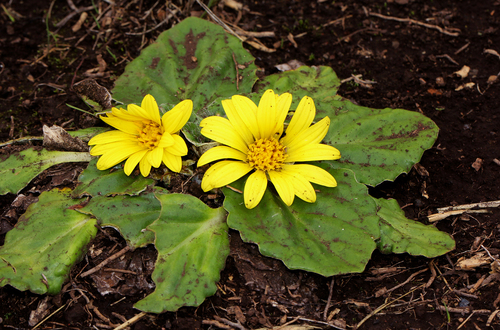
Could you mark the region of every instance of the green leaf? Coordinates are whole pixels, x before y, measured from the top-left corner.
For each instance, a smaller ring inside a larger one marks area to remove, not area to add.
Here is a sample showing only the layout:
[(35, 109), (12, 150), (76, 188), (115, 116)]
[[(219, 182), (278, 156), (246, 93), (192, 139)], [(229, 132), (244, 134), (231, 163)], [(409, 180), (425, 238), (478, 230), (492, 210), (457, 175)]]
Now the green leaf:
[(431, 258), (447, 253), (455, 248), (455, 243), (452, 237), (448, 234), (440, 231), (435, 227), (431, 225), (426, 225), (406, 218), (403, 211), (400, 208), (396, 200), (375, 199), (379, 209), (377, 213), (380, 217), (380, 240), (376, 242), (378, 249), (385, 253), (408, 253), (414, 255), (422, 255), (426, 257)]
[[(334, 188), (318, 187), (317, 199), (316, 203), (307, 203), (297, 198), (291, 206), (286, 206), (272, 188), (270, 183), (259, 205), (253, 209), (246, 209), (243, 202), (243, 195), (226, 188), (223, 189), (225, 195), (224, 206), (229, 213), (227, 222), (229, 227), (240, 231), (243, 241), (257, 243), (262, 255), (281, 259), (289, 269), (301, 269), (327, 276), (363, 271), (376, 245), (375, 241), (379, 238), (378, 218), (376, 214), (376, 205), (368, 194), (366, 186), (356, 182), (353, 172), (348, 170), (330, 170), (338, 182), (338, 186)], [(244, 186), (244, 178), (230, 185), (242, 191)]]
[(0, 194), (13, 193), (17, 193), (21, 190), (34, 178), (46, 169), (56, 164), (71, 162), (88, 162), (91, 158), (88, 152), (65, 152), (57, 151), (37, 150), (31, 148), (11, 155), (0, 162)]
[(340, 80), (331, 67), (325, 66), (311, 67), (303, 66), (295, 70), (283, 72), (267, 76), (260, 81), (256, 83), (255, 89), (256, 95), (262, 95), (266, 89), (273, 89), (275, 93), (281, 94), (286, 92), (291, 93), (295, 101), (294, 105), (297, 106), (300, 99), (307, 95), (314, 99), (316, 104), (317, 108), (321, 108), (321, 101), (325, 98), (335, 96), (341, 84)]
[(96, 196), (121, 195), (136, 195), (146, 190), (148, 186), (152, 186), (154, 182), (152, 179), (146, 178), (139, 174), (135, 175), (133, 172), (129, 177), (124, 172), (118, 164), (119, 169), (114, 168), (102, 171), (97, 169), (96, 164), (98, 159), (94, 157), (88, 166), (80, 175), (78, 179), (81, 184), (75, 188), (71, 195), (75, 198), (85, 195)]
[(118, 230), (130, 246), (134, 248), (142, 247), (148, 244), (154, 243), (154, 233), (144, 229), (160, 217), (161, 205), (153, 193), (147, 193), (136, 196), (117, 196), (109, 197), (101, 196), (93, 197), (89, 204), (80, 211), (89, 212), (95, 216), (102, 227), (110, 226)]
[(101, 133), (111, 130), (109, 127), (91, 127), (87, 128), (75, 131), (68, 131), (69, 135), (80, 138), (82, 141), (87, 142), (94, 136)]
[(89, 216), (71, 209), (72, 206), (78, 206), (79, 201), (71, 199), (68, 191), (51, 191), (40, 194), (38, 202), (29, 206), (25, 214), (21, 216), (14, 229), (8, 232), (5, 239), (5, 243), (0, 249), (0, 286), (9, 284), (20, 290), (29, 290), (38, 294), (56, 294), (60, 292), (63, 283), (68, 277), (72, 266), (85, 254), (87, 245), (97, 232), (96, 221)]
[(216, 283), (225, 264), (225, 260), (229, 253), (228, 229), (225, 220), (225, 212), (222, 208), (212, 209), (193, 196), (180, 194), (164, 194), (158, 193), (157, 196), (162, 205), (162, 212), (160, 218), (148, 228), (156, 234), (155, 246), (158, 251), (158, 256), (152, 278), (156, 284), (156, 288), (154, 292), (133, 306), (145, 312), (161, 313), (167, 311), (174, 311), (183, 306), (199, 306), (207, 296), (213, 295), (216, 291)]
[(342, 158), (331, 163), (333, 167), (350, 169), (354, 171), (358, 180), (363, 183), (374, 186), (386, 180), (393, 180), (403, 172), (409, 172), (412, 166), (420, 160), (424, 151), (431, 148), (437, 138), (439, 129), (432, 120), (419, 113), (400, 109), (374, 109), (356, 105), (349, 101), (336, 99), (323, 103), (322, 111), (331, 118), (331, 123), (329, 131), (324, 139), (324, 143), (332, 145), (341, 151)]
[[(201, 119), (207, 116), (222, 112), (219, 100), (210, 109), (206, 108), (219, 97), (228, 98), (235, 94), (251, 92), (252, 87), (257, 79), (254, 58), (243, 48), (240, 40), (226, 33), (222, 27), (198, 18), (190, 17), (168, 30), (162, 33), (154, 43), (143, 50), (140, 56), (135, 59), (126, 67), (125, 71), (116, 82), (113, 91), (113, 98), (127, 104), (134, 103), (140, 103), (145, 95), (149, 93), (154, 96), (158, 103), (168, 109), (185, 99), (191, 99), (194, 103), (194, 111), (187, 125), (183, 130), (191, 141), (203, 142), (198, 126)], [(238, 71), (240, 78), (237, 84), (236, 77), (237, 70), (234, 60), (239, 64)]]

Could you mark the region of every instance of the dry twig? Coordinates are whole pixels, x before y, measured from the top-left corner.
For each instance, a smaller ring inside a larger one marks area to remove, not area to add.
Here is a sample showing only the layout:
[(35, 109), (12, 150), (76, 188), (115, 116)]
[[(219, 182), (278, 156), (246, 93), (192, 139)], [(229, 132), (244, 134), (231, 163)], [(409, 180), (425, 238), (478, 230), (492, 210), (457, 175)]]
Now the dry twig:
[(446, 211), (457, 210), (466, 210), (471, 209), (476, 207), (479, 208), (488, 208), (499, 207), (500, 205), (500, 200), (495, 201), (485, 202), (484, 202), (469, 204), (460, 205), (456, 206), (452, 206), (436, 209), (441, 213)]
[(414, 288), (408, 292), (395, 299), (389, 302), (383, 304), (376, 309), (368, 315), (355, 326), (356, 329), (359, 329), (362, 324), (363, 324), (369, 319), (373, 316), (378, 313), (382, 310), (393, 304), (397, 301), (419, 289), (425, 286), (425, 284), (423, 284), (419, 286)]
[(110, 262), (118, 258), (130, 250), (130, 246), (127, 246), (121, 250), (113, 255), (109, 257), (93, 268), (88, 271), (81, 274), (80, 277), (85, 277), (94, 273), (98, 271)]
[(133, 324), (146, 315), (148, 314), (144, 312), (141, 312), (122, 324), (114, 328), (114, 330), (120, 330), (124, 329), (129, 326)]
[(329, 294), (326, 306), (325, 306), (323, 318), (325, 320), (327, 320), (327, 315), (329, 307), (330, 307), (332, 295), (333, 293), (334, 281), (334, 277), (332, 277), (332, 279), (329, 290)]
[(407, 18), (400, 18), (391, 16), (387, 16), (380, 14), (372, 12), (369, 12), (369, 15), (377, 17), (388, 20), (392, 20), (400, 22), (405, 22), (414, 24), (422, 26), (428, 28), (437, 30), (442, 33), (451, 36), (458, 36), (460, 31), (459, 29), (454, 29), (456, 28), (452, 29), (458, 32), (450, 32), (449, 29), (444, 29), (439, 26), (426, 23), (418, 21), (413, 19)]

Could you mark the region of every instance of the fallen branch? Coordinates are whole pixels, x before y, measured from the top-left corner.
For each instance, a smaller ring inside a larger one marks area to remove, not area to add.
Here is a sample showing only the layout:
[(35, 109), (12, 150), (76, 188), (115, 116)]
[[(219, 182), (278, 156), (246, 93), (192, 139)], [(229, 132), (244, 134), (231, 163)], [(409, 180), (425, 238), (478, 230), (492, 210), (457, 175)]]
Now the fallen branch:
[(381, 14), (370, 12), (369, 11), (369, 15), (377, 17), (388, 20), (394, 20), (394, 21), (410, 23), (426, 27), (427, 28), (433, 29), (437, 30), (442, 33), (451, 36), (457, 36), (461, 33), (459, 29), (452, 29), (459, 32), (451, 32), (447, 29), (444, 29), (439, 26), (426, 23), (418, 21), (413, 19), (407, 18), (401, 18), (390, 16), (386, 16)]

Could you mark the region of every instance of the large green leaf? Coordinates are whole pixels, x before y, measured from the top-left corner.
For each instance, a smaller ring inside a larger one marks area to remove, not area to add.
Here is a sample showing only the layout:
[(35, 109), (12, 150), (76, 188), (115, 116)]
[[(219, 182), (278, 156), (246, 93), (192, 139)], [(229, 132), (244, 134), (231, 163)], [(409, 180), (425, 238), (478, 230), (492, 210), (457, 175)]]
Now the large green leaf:
[(13, 193), (17, 193), (21, 190), (34, 178), (46, 169), (56, 164), (71, 162), (88, 162), (91, 158), (88, 152), (65, 152), (57, 151), (37, 150), (30, 148), (13, 154), (6, 158), (2, 158), (0, 162), (0, 194)]
[[(168, 109), (185, 99), (191, 99), (194, 103), (194, 109), (192, 117), (184, 129), (190, 140), (201, 142), (198, 125), (202, 118), (220, 112), (220, 102), (216, 102), (208, 111), (207, 107), (219, 97), (229, 98), (235, 94), (250, 92), (257, 78), (255, 73), (257, 68), (254, 64), (254, 58), (243, 48), (240, 40), (226, 33), (222, 27), (198, 18), (190, 17), (160, 35), (155, 43), (144, 49), (141, 54), (126, 67), (125, 71), (116, 82), (113, 91), (113, 98), (125, 103), (140, 103), (144, 96), (149, 93), (154, 96), (158, 103)], [(237, 82), (237, 71), (241, 79)], [(234, 62), (239, 63), (238, 68)]]
[(87, 215), (77, 212), (70, 207), (79, 205), (79, 201), (71, 199), (68, 192), (54, 191), (41, 193), (38, 202), (29, 206), (25, 214), (21, 216), (14, 229), (7, 233), (5, 243), (0, 249), (0, 286), (9, 284), (20, 290), (29, 290), (38, 294), (57, 294), (61, 289), (62, 284), (68, 277), (71, 268), (85, 253), (87, 244), (97, 233), (96, 220)]
[(437, 137), (438, 128), (432, 120), (419, 113), (400, 109), (374, 109), (357, 105), (336, 95), (340, 82), (330, 67), (302, 67), (296, 70), (284, 72), (268, 76), (256, 84), (257, 95), (253, 93), (249, 95), (255, 102), (265, 89), (272, 89), (279, 93), (288, 92), (293, 94), (292, 110), (296, 108), (300, 99), (305, 95), (313, 97), (317, 111), (316, 121), (328, 115), (332, 123), (324, 142), (333, 145), (341, 151), (342, 159), (331, 163), (338, 168), (346, 168), (354, 171), (358, 180), (363, 183), (374, 186), (386, 180), (393, 180), (403, 172), (408, 172), (415, 163), (419, 161), (424, 151), (432, 147)]
[(403, 172), (408, 172), (414, 164), (420, 160), (424, 151), (432, 147), (437, 137), (439, 129), (432, 120), (417, 112), (398, 109), (374, 109), (356, 105), (349, 101), (337, 98), (328, 102), (323, 103), (323, 113), (331, 118), (331, 125), (329, 131), (324, 140), (325, 143), (335, 146), (341, 152), (342, 158), (332, 163), (333, 166), (350, 169), (354, 171), (358, 180), (363, 183), (374, 186), (386, 180), (393, 180)]
[(178, 194), (164, 194), (158, 193), (157, 196), (163, 206), (160, 218), (148, 228), (156, 234), (155, 245), (158, 252), (158, 256), (152, 278), (156, 284), (156, 288), (154, 292), (134, 305), (134, 307), (147, 312), (160, 313), (167, 311), (174, 311), (183, 306), (199, 306), (207, 296), (213, 295), (216, 291), (216, 283), (220, 277), (220, 271), (224, 268), (226, 258), (229, 253), (228, 229), (225, 220), (225, 212), (223, 208), (212, 209), (193, 196)]
[[(316, 203), (307, 203), (297, 198), (291, 206), (286, 206), (275, 192), (273, 192), (270, 184), (259, 205), (251, 210), (245, 208), (242, 195), (224, 187), (225, 200), (223, 205), (229, 213), (227, 222), (229, 227), (239, 230), (244, 241), (257, 243), (262, 254), (282, 260), (288, 268), (305, 270), (328, 276), (363, 271), (376, 245), (375, 241), (379, 238), (378, 218), (376, 214), (376, 205), (368, 194), (366, 186), (357, 182), (352, 171), (346, 170), (330, 170), (338, 182), (338, 187), (332, 188), (320, 187)], [(244, 178), (230, 185), (242, 190), (244, 186)]]
[(153, 193), (145, 193), (138, 196), (119, 195), (111, 197), (101, 196), (93, 197), (89, 204), (80, 211), (89, 212), (95, 216), (103, 227), (109, 226), (117, 229), (126, 240), (129, 245), (134, 248), (142, 247), (146, 245), (154, 243), (154, 233), (144, 229), (160, 217), (161, 205)]
[(408, 253), (414, 255), (422, 255), (426, 257), (431, 258), (444, 254), (454, 249), (455, 243), (452, 237), (448, 234), (440, 231), (435, 227), (431, 225), (425, 225), (419, 222), (407, 219), (398, 204), (396, 200), (375, 199), (380, 209), (376, 212), (380, 217), (380, 230), (381, 232), (380, 239), (377, 243), (378, 249), (385, 253)]
[(119, 169), (114, 168), (102, 171), (96, 168), (97, 158), (95, 158), (90, 161), (88, 166), (80, 175), (78, 179), (81, 184), (74, 189), (72, 193), (73, 198), (80, 197), (84, 195), (97, 196), (118, 195), (122, 195), (126, 194), (131, 195), (135, 195), (145, 191), (148, 187), (153, 185), (154, 181), (153, 179), (146, 178), (139, 174), (132, 173), (130, 176), (125, 175), (123, 169), (118, 165)]

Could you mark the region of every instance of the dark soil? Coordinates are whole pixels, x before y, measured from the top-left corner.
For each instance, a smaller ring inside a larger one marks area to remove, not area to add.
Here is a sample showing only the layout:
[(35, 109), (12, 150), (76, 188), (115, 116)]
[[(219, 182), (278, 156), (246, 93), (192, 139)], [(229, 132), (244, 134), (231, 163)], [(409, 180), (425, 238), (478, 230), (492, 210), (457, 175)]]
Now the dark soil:
[[(270, 53), (246, 45), (265, 75), (277, 72), (275, 65), (297, 60), (307, 65), (330, 65), (342, 79), (361, 74), (360, 79), (377, 82), (369, 85), (353, 81), (343, 82), (339, 94), (365, 106), (400, 108), (421, 112), (435, 121), (441, 130), (434, 148), (425, 152), (418, 169), (370, 190), (375, 197), (395, 197), (409, 218), (428, 223), (427, 215), (435, 213), (437, 207), (500, 200), (500, 149), (499, 140), (500, 114), (500, 85), (496, 78), (500, 71), (500, 58), (490, 50), (499, 51), (500, 1), (348, 0), (343, 1), (305, 0), (240, 0), (244, 6), (241, 12), (220, 4), (212, 8), (218, 16), (248, 31), (274, 31), (275, 37), (258, 39), (266, 46), (277, 51)], [(491, 213), (454, 216), (440, 221), (436, 227), (454, 236), (457, 249), (434, 260), (406, 255), (385, 255), (375, 252), (364, 273), (327, 278), (308, 272), (287, 270), (280, 261), (260, 256), (255, 245), (243, 243), (236, 231), (231, 231), (231, 252), (216, 293), (197, 308), (182, 308), (176, 312), (143, 316), (130, 329), (203, 329), (230, 328), (230, 322), (241, 324), (240, 329), (272, 328), (289, 322), (293, 325), (307, 324), (321, 328), (352, 328), (367, 316), (372, 315), (360, 328), (367, 329), (500, 329), (500, 314), (490, 317), (500, 307), (499, 282), (488, 265), (465, 271), (456, 268), (458, 258), (470, 258), (487, 250), (495, 257), (500, 253), (500, 210), (490, 208)], [(94, 6), (80, 30), (72, 31), (81, 14), (64, 21), (71, 12), (71, 1), (27, 0), (1, 0), (0, 21), (0, 141), (41, 135), (42, 124), (62, 126), (70, 131), (98, 124), (95, 118), (66, 106), (87, 107), (71, 89), (74, 83), (90, 77), (109, 89), (128, 63), (161, 33), (187, 16), (203, 14), (195, 1), (171, 1), (179, 8), (151, 0), (122, 1), (74, 0), (76, 8)], [(150, 275), (155, 255), (153, 247), (129, 252), (108, 267), (133, 271), (136, 275), (104, 271), (82, 279), (78, 275), (125, 247), (125, 242), (111, 228), (100, 231), (83, 261), (74, 268), (70, 279), (60, 295), (48, 298), (6, 287), (0, 288), (0, 327), (7, 329), (29, 328), (30, 313), (46, 300), (48, 313), (57, 312), (40, 325), (39, 329), (111, 329), (138, 314), (131, 306), (151, 291)], [(58, 186), (73, 186), (75, 180), (53, 180), (63, 171), (79, 173), (81, 165), (67, 165), (47, 171), (22, 192), (26, 197), (14, 201), (15, 195), (1, 196), (0, 244), (26, 208), (43, 191)], [(438, 30), (417, 24), (387, 19), (369, 13), (413, 20), (442, 28)], [(471, 70), (466, 78), (453, 74), (466, 64)], [(4, 156), (23, 146), (9, 144), (0, 151)], [(384, 287), (389, 290), (404, 282), (402, 286), (380, 296), (376, 293)], [(156, 27), (168, 13), (176, 13), (167, 23)], [(398, 298), (390, 307), (378, 308)], [(472, 82), (472, 88), (458, 88)]]

